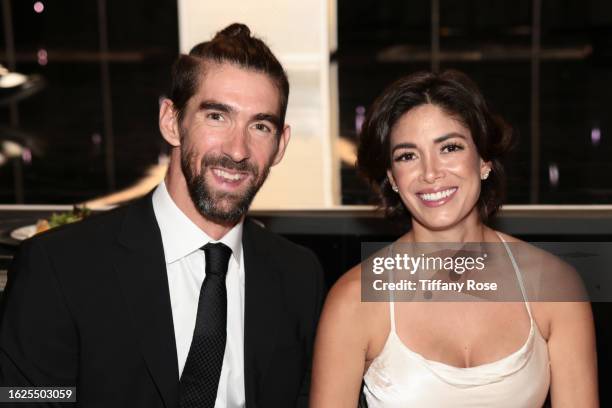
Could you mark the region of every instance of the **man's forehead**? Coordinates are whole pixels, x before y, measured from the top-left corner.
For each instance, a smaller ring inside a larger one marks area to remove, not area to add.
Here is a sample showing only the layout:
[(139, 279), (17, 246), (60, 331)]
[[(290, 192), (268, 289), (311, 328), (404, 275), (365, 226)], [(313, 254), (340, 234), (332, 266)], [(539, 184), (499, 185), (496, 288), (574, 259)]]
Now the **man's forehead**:
[(198, 82), (198, 87), (192, 98), (192, 103), (199, 106), (203, 101), (211, 100), (231, 106), (235, 110), (248, 109), (256, 109), (268, 113), (278, 113), (280, 102), (280, 92), (274, 81), (265, 73), (233, 64), (212, 62), (206, 63), (199, 75)]
[(203, 62), (200, 71), (198, 81), (199, 86), (198, 91), (202, 90), (205, 86), (209, 86), (221, 83), (225, 84), (230, 84), (240, 86), (251, 86), (271, 90), (275, 93), (279, 93), (275, 82), (267, 73), (228, 62), (221, 63), (215, 62)]

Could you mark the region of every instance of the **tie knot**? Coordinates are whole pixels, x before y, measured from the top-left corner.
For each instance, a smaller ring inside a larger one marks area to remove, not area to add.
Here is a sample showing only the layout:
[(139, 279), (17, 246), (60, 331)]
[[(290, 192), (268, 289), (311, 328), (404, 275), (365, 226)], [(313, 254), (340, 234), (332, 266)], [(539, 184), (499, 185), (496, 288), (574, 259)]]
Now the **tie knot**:
[(209, 243), (202, 247), (205, 253), (206, 271), (206, 275), (217, 275), (225, 278), (227, 272), (229, 259), (233, 251), (229, 247), (222, 243)]

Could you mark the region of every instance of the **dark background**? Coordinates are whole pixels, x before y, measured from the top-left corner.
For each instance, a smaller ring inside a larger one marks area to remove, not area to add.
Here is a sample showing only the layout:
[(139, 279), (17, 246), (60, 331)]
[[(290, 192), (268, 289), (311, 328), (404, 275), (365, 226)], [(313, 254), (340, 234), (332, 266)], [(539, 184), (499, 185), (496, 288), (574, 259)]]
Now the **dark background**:
[[(540, 18), (534, 18), (533, 0), (500, 1), (472, 0), (338, 0), (338, 50), (329, 57), (339, 65), (340, 136), (355, 140), (355, 109), (368, 106), (384, 87), (405, 74), (432, 68), (432, 5), (438, 2), (440, 69), (453, 68), (463, 70), (479, 84), (493, 108), (514, 126), (519, 142), (506, 164), (509, 176), (508, 203), (612, 203), (611, 156), (612, 107), (607, 99), (612, 89), (612, 2), (605, 0), (541, 0)], [(156, 162), (165, 149), (157, 128), (157, 99), (168, 87), (170, 65), (178, 52), (178, 22), (176, 1), (166, 0), (153, 3), (140, 0), (126, 2), (86, 0), (80, 2), (44, 1), (45, 11), (36, 14), (32, 1), (1, 0), (9, 4), (16, 64), (13, 69), (24, 74), (41, 74), (48, 84), (44, 90), (16, 104), (12, 113), (8, 106), (0, 106), (0, 126), (15, 127), (32, 135), (36, 148), (31, 163), (10, 163), (0, 166), (0, 203), (76, 203), (131, 184), (144, 174), (146, 168)], [(342, 166), (342, 202), (346, 204), (370, 203), (372, 197), (351, 166)], [(535, 29), (540, 30), (539, 76), (533, 77), (531, 48)], [(0, 63), (8, 65), (7, 24), (0, 31)], [(531, 158), (534, 127), (539, 135), (539, 155)], [(48, 64), (40, 66), (36, 53), (43, 48), (48, 54)], [(557, 185), (551, 181), (548, 172), (556, 166), (560, 175)], [(596, 146), (591, 139), (592, 130), (599, 129), (602, 138)], [(2, 7), (0, 21), (5, 21), (6, 7)], [(108, 68), (108, 78), (102, 74), (104, 63)], [(534, 102), (540, 114), (532, 116)], [(534, 160), (537, 174), (530, 169)]]
[[(439, 48), (441, 56), (439, 69), (458, 69), (468, 74), (479, 86), (492, 107), (512, 125), (519, 142), (505, 164), (509, 178), (508, 203), (529, 203), (580, 204), (612, 203), (612, 185), (609, 176), (612, 172), (610, 132), (612, 128), (612, 107), (608, 100), (612, 86), (612, 2), (605, 0), (545, 0), (541, 1), (540, 18), (534, 23), (533, 0), (500, 1), (452, 0), (439, 0)], [(355, 139), (355, 113), (358, 106), (367, 107), (386, 85), (398, 78), (416, 71), (431, 69), (433, 0), (390, 1), (338, 0), (338, 51), (335, 57), (339, 65), (341, 136)], [(343, 203), (368, 203), (363, 184), (356, 179), (352, 168), (343, 166)], [(540, 153), (537, 158), (538, 182), (537, 194), (532, 194), (531, 149), (532, 122), (540, 134)], [(533, 85), (531, 48), (533, 29), (539, 27), (541, 48), (538, 83)], [(549, 168), (556, 165), (559, 172), (559, 181), (556, 186), (549, 178)], [(601, 142), (595, 146), (590, 139), (593, 128), (600, 128)], [(538, 92), (535, 98), (540, 114), (532, 119), (532, 89)]]
[[(41, 74), (48, 84), (42, 91), (16, 104), (18, 128), (31, 134), (40, 152), (33, 154), (31, 164), (21, 163), (23, 195), (22, 201), (26, 203), (73, 203), (89, 199), (132, 184), (144, 174), (146, 168), (155, 163), (164, 148), (157, 124), (158, 98), (168, 91), (170, 66), (178, 54), (178, 28), (177, 5), (175, 1), (163, 0), (152, 3), (144, 0), (116, 1), (43, 1), (44, 11), (39, 14), (33, 11), (33, 1), (11, 1), (16, 70), (22, 74)], [(14, 162), (0, 167), (0, 203), (17, 203)], [(114, 175), (106, 167), (106, 147), (110, 131), (114, 144), (112, 163)], [(5, 25), (0, 33), (0, 64), (7, 65)], [(0, 106), (0, 125), (11, 126), (11, 113), (8, 106)], [(100, 34), (103, 29), (107, 32), (107, 57), (101, 53)], [(48, 51), (47, 65), (39, 65), (37, 52), (41, 49)], [(103, 81), (102, 62), (108, 63), (108, 81)], [(106, 3), (106, 18), (100, 15), (99, 3)], [(110, 95), (110, 106), (104, 106), (104, 91)]]
[[(176, 1), (164, 0), (153, 3), (142, 0), (123, 1), (85, 0), (78, 2), (46, 0), (44, 12), (35, 14), (32, 0), (0, 0), (0, 63), (26, 75), (41, 74), (47, 85), (42, 91), (12, 106), (0, 105), (0, 125), (25, 132), (33, 154), (31, 163), (18, 159), (0, 166), (0, 203), (43, 203), (72, 204), (133, 184), (165, 151), (157, 126), (158, 98), (167, 91), (171, 64), (178, 53), (178, 22)], [(493, 108), (514, 126), (520, 143), (506, 162), (509, 179), (508, 203), (612, 204), (612, 140), (612, 108), (608, 100), (612, 90), (612, 2), (605, 0), (541, 0), (540, 19), (534, 19), (533, 1), (439, 0), (439, 69), (458, 68), (474, 78)], [(338, 0), (338, 50), (329, 57), (339, 66), (340, 136), (356, 140), (355, 116), (357, 107), (367, 107), (386, 85), (406, 74), (432, 68), (432, 5), (436, 0)], [(337, 235), (286, 234), (290, 239), (313, 248), (322, 259), (330, 285), (345, 270), (359, 262), (360, 241), (393, 240), (396, 234), (356, 233), (348, 228)], [(593, 304), (597, 327), (601, 401), (603, 407), (612, 404), (608, 385), (612, 368), (610, 350), (611, 332), (609, 303)], [(346, 204), (370, 203), (372, 196), (350, 166), (342, 166), (342, 201)], [(589, 236), (587, 231), (579, 235), (517, 235), (529, 241), (573, 241), (610, 240), (610, 235)], [(540, 29), (541, 39), (537, 79), (532, 72), (535, 58), (531, 53), (534, 30)], [(9, 65), (7, 17), (13, 27), (14, 66)], [(532, 134), (538, 132), (540, 152), (532, 159)], [(555, 184), (548, 174), (553, 165), (559, 170), (559, 183)], [(47, 50), (48, 62), (42, 66), (36, 54), (42, 49)], [(600, 143), (592, 143), (592, 130), (600, 129)], [(534, 160), (537, 168), (535, 195), (531, 167)], [(8, 254), (15, 248), (1, 247)], [(534, 103), (539, 113), (533, 114)]]

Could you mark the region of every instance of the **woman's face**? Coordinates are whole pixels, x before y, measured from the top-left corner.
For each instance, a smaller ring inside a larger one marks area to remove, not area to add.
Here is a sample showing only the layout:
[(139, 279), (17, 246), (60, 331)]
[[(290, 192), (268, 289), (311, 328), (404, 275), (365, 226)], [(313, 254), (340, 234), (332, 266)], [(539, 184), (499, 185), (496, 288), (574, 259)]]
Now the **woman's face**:
[(398, 193), (411, 214), (414, 221), (431, 230), (444, 230), (454, 227), (470, 216), (474, 218), (478, 216), (476, 205), (480, 192), (481, 176), (490, 171), (490, 163), (483, 161), (480, 157), (468, 128), (431, 103), (416, 107), (402, 115), (391, 130), (390, 146), (391, 166), (387, 173), (392, 185), (398, 187)]

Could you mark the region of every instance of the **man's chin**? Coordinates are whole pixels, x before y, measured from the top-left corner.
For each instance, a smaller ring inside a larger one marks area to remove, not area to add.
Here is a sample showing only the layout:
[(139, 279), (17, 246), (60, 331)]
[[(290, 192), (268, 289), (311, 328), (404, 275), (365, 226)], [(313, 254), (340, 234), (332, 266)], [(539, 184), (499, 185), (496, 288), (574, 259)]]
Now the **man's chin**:
[(222, 198), (215, 198), (213, 206), (203, 205), (198, 206), (201, 215), (219, 224), (228, 225), (233, 225), (239, 222), (244, 216), (248, 210), (250, 203), (243, 203), (244, 197), (234, 197), (230, 198), (226, 196)]
[(192, 181), (190, 187), (188, 182), (189, 192), (194, 203), (199, 212), (203, 217), (220, 225), (231, 226), (241, 221), (244, 216), (247, 212), (261, 184), (248, 184), (244, 186), (236, 191), (229, 191), (202, 178), (197, 184)]

